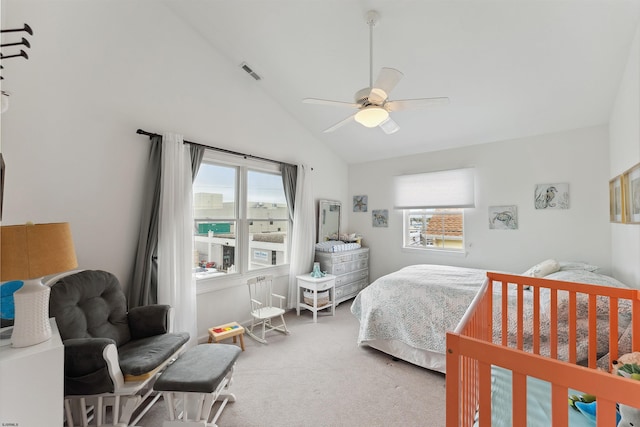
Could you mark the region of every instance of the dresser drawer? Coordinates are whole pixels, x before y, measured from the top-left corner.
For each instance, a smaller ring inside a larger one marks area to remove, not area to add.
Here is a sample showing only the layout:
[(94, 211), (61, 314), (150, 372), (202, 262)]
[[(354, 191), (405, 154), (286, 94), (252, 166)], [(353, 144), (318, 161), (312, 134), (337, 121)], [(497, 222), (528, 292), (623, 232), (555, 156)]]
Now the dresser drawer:
[(365, 251), (363, 251), (356, 254), (354, 254), (356, 259), (359, 260), (364, 260), (364, 259), (368, 260), (369, 256), (369, 251), (367, 250)]
[(354, 297), (358, 294), (360, 290), (364, 289), (368, 284), (368, 279), (364, 279), (356, 282), (350, 283), (346, 285), (335, 289), (335, 298), (337, 302), (342, 299), (346, 299)]
[(342, 299), (351, 295), (355, 296), (356, 295), (358, 291), (358, 287), (357, 283), (352, 283), (345, 286), (340, 287), (335, 289), (335, 298), (337, 301)]
[(347, 262), (333, 264), (320, 262), (321, 270), (325, 271), (330, 274), (336, 275), (340, 275), (345, 274), (350, 272), (364, 269), (368, 268), (368, 258)]
[(325, 252), (316, 252), (315, 256), (315, 260), (318, 262), (330, 264), (331, 263), (335, 264), (368, 259), (369, 255), (369, 248), (363, 248), (350, 251), (342, 252), (329, 253)]
[(368, 269), (364, 269), (366, 270), (361, 270), (337, 276), (336, 279), (336, 288), (364, 279), (368, 279), (368, 273), (369, 275)]
[(347, 252), (339, 253), (316, 253), (316, 260), (321, 262), (332, 263), (340, 263), (349, 262), (356, 259), (356, 254), (354, 254), (352, 250)]
[(358, 292), (363, 289), (369, 285), (369, 282), (368, 277), (366, 278), (361, 280), (355, 283), (357, 285), (358, 291)]

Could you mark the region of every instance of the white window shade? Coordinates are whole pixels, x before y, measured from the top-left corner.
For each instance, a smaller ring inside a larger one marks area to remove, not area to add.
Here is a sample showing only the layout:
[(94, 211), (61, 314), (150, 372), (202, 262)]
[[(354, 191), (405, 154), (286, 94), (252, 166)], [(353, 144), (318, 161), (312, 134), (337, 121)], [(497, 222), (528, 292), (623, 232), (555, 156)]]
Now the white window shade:
[(475, 170), (471, 168), (460, 169), (399, 176), (395, 176), (395, 209), (444, 208), (464, 208), (475, 207), (474, 180)]

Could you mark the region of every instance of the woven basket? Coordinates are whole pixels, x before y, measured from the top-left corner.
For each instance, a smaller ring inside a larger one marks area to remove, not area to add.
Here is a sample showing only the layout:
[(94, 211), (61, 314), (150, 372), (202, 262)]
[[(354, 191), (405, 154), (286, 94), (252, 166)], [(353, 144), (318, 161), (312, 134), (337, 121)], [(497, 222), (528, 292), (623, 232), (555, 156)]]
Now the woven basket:
[[(324, 306), (328, 304), (330, 300), (329, 295), (329, 290), (323, 291), (318, 292), (317, 301), (317, 306), (320, 307)], [(313, 306), (313, 291), (304, 290), (304, 302), (308, 305)]]

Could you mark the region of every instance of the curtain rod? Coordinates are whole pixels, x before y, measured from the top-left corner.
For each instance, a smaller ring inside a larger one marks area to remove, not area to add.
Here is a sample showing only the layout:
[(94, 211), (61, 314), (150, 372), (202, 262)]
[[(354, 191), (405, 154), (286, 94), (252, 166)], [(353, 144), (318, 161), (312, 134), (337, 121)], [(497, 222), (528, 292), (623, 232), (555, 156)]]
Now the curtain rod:
[[(214, 147), (185, 140), (184, 139), (183, 143), (202, 147), (206, 149), (210, 149), (221, 152), (233, 155), (241, 156), (245, 158), (249, 158), (254, 159), (280, 164), (286, 164), (292, 166), (297, 166), (292, 164), (267, 158), (252, 155), (238, 152), (217, 147)], [(145, 131), (141, 129), (137, 129), (136, 133), (139, 134), (145, 135), (150, 137), (155, 136), (163, 136), (158, 134)]]

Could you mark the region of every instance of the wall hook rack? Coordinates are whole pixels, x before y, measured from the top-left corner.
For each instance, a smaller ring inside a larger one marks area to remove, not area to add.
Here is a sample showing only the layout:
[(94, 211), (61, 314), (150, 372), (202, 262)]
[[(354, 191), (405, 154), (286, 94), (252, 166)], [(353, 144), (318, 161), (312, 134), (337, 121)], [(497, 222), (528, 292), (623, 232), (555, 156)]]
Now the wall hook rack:
[(20, 42), (10, 43), (0, 44), (0, 47), (7, 47), (11, 46), (24, 45), (28, 48), (30, 48), (31, 47), (29, 42), (23, 37), (21, 41)]
[(27, 54), (24, 50), (20, 50), (20, 52), (19, 54), (7, 55), (5, 56), (0, 53), (0, 59), (6, 59), (16, 57), (24, 57), (25, 59), (29, 59), (28, 55)]
[[(21, 37), (21, 41), (14, 41), (0, 44), (1, 49), (2, 48), (17, 46), (23, 46), (27, 49), (31, 48), (30, 42), (25, 37)], [(10, 93), (4, 90), (0, 91), (0, 113), (4, 113), (8, 109)], [(26, 32), (29, 35), (33, 36), (33, 30), (28, 24), (24, 23), (22, 28), (0, 29), (0, 33)], [(18, 53), (6, 55), (0, 52), (0, 60), (11, 58), (20, 57), (24, 58), (28, 60), (29, 58), (28, 54), (22, 48)], [(0, 81), (5, 81), (4, 76), (0, 75)], [(4, 70), (4, 66), (0, 64), (0, 70)]]
[(25, 23), (23, 27), (24, 28), (16, 29), (12, 29), (0, 30), (1, 33), (16, 32), (26, 31), (29, 35), (33, 35), (33, 32), (31, 28), (28, 24)]

